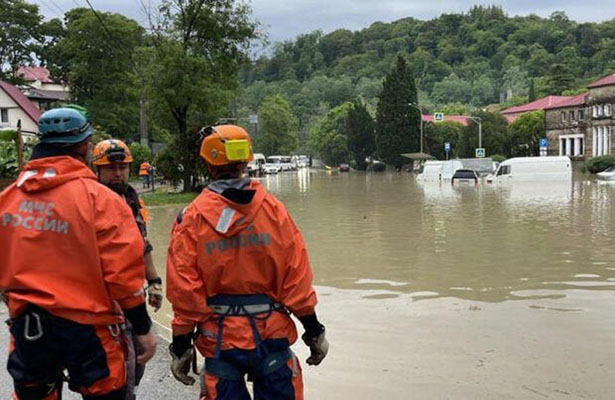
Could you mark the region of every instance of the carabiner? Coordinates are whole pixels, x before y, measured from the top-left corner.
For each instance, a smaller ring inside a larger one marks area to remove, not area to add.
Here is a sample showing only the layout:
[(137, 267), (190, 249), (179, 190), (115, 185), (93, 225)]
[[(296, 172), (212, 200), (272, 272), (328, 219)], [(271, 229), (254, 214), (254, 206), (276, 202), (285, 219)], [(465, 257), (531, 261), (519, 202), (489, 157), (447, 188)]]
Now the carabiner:
[[(44, 334), (43, 330), (40, 316), (35, 312), (30, 312), (26, 314), (25, 319), (24, 336), (26, 340), (31, 341), (35, 341), (41, 338)], [(36, 322), (36, 326), (37, 332), (35, 335), (30, 335), (30, 325), (31, 315), (35, 318)]]

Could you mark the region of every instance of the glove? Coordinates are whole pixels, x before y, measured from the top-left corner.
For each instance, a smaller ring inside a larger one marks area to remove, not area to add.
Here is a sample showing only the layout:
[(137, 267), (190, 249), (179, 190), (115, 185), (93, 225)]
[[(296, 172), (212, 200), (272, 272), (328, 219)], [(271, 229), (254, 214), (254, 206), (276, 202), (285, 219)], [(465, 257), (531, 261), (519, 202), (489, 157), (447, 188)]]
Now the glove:
[(152, 283), (147, 288), (147, 294), (148, 304), (153, 307), (155, 312), (159, 310), (162, 304), (163, 300), (163, 292), (161, 284), (157, 283)]
[(182, 355), (183, 356), (179, 357), (173, 352), (172, 346), (171, 344), (169, 349), (172, 358), (171, 365), (171, 371), (175, 379), (188, 386), (194, 385), (195, 379), (188, 375), (191, 366), (191, 362), (193, 358), (194, 354), (194, 349), (192, 348), (187, 349)]
[(323, 330), (319, 335), (315, 336), (308, 336), (305, 332), (302, 336), (303, 341), (310, 349), (310, 356), (306, 360), (307, 365), (319, 365), (326, 356), (328, 352), (329, 344), (325, 337), (325, 331)]

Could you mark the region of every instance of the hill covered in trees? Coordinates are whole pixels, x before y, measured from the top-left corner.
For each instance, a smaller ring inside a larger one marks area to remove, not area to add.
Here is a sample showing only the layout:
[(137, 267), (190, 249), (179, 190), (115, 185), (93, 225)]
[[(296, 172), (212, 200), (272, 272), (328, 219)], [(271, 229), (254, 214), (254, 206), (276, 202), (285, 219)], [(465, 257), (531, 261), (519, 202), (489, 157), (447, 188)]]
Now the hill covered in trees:
[(254, 113), (266, 97), (276, 94), (288, 101), (297, 124), (300, 148), (308, 140), (311, 127), (331, 110), (349, 101), (362, 98), (373, 116), (382, 88), (383, 78), (389, 73), (398, 54), (405, 58), (416, 79), (419, 102), (429, 112), (465, 113), (494, 104), (516, 104), (526, 102), (531, 91), (531, 97), (576, 91), (595, 78), (615, 70), (615, 20), (599, 23), (578, 23), (569, 19), (564, 12), (556, 12), (546, 19), (536, 16), (510, 17), (501, 8), (476, 6), (463, 14), (445, 14), (428, 21), (406, 18), (389, 23), (377, 22), (361, 31), (337, 30), (325, 35), (319, 31), (298, 36), (295, 40), (276, 44), (270, 55), (262, 56), (243, 71), (240, 77), (244, 92), (238, 105), (238, 115)]

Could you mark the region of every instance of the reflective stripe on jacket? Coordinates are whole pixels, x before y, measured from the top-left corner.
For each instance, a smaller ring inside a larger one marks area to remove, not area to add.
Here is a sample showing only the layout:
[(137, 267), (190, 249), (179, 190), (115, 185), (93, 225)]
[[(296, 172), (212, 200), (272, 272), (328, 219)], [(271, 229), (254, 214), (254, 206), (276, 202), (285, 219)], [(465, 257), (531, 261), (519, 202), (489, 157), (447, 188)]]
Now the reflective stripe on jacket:
[[(313, 277), (303, 239), (284, 206), (273, 196), (267, 193), (257, 181), (251, 181), (248, 189), (256, 192), (248, 205), (235, 203), (210, 190), (204, 190), (185, 210), (180, 221), (174, 226), (168, 251), (167, 264), (167, 296), (172, 304), (174, 312), (173, 333), (177, 335), (191, 332), (197, 324), (202, 335), (196, 343), (210, 357), (215, 349), (217, 326), (217, 318), (207, 306), (206, 298), (221, 294), (264, 294), (285, 306), (297, 316), (312, 314), (317, 301), (312, 284)], [(254, 349), (254, 339), (247, 318), (239, 316), (224, 318), (222, 349), (239, 348)], [(297, 339), (296, 327), (288, 315), (275, 311), (269, 318), (256, 322), (263, 340), (271, 338), (287, 338), (291, 344)]]
[(95, 175), (81, 162), (71, 157), (62, 156), (36, 159), (27, 164), (15, 183), (0, 194), (0, 248), (3, 252), (0, 267), (0, 289), (8, 294), (10, 315), (14, 318), (29, 303), (37, 305), (58, 316), (84, 324), (114, 324), (123, 320), (120, 308), (132, 308), (144, 302), (142, 287), (145, 275), (143, 256), (143, 241), (127, 204), (108, 188), (98, 183)]

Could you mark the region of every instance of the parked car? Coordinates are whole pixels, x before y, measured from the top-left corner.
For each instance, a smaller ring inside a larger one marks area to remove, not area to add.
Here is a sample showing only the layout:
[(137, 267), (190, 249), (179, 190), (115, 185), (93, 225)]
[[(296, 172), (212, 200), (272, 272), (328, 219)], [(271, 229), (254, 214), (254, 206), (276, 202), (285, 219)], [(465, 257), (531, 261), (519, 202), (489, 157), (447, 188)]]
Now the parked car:
[(495, 174), (488, 176), (486, 179), (488, 183), (518, 182), (545, 181), (572, 181), (572, 169), (570, 157), (564, 156), (553, 156), (551, 157), (526, 157), (512, 158), (504, 161), (499, 165)]
[(474, 186), (478, 185), (479, 181), (479, 176), (477, 171), (468, 169), (460, 169), (456, 171), (451, 180), (451, 184), (454, 186)]
[(266, 174), (276, 174), (280, 172), (281, 170), (281, 164), (279, 163), (265, 163), (263, 166), (263, 172)]
[(603, 171), (596, 174), (598, 178), (599, 179), (609, 181), (614, 181), (615, 179), (615, 167), (610, 167)]
[(349, 164), (343, 163), (338, 166), (339, 172), (348, 172), (350, 171), (350, 167)]

